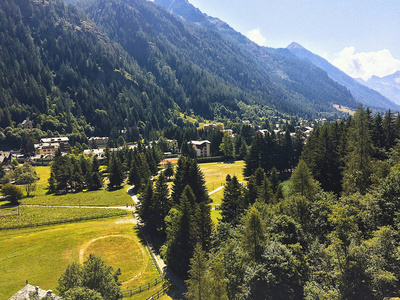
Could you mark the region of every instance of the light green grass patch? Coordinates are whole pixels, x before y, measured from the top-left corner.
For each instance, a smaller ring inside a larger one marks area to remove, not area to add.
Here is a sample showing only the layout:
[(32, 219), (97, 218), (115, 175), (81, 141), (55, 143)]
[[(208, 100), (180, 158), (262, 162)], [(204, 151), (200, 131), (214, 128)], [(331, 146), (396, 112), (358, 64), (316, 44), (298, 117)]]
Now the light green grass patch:
[(216, 226), (221, 218), (221, 211), (219, 210), (212, 209), (211, 212), (211, 218), (215, 226)]
[(239, 181), (244, 181), (243, 172), (244, 165), (244, 161), (237, 161), (233, 163), (224, 163), (220, 162), (216, 163), (210, 163), (198, 164), (205, 177), (207, 190), (210, 192), (222, 185), (225, 184), (225, 180), (227, 175), (236, 176)]
[(91, 191), (85, 191), (77, 193), (70, 193), (63, 195), (56, 195), (52, 194), (48, 195), (38, 195), (33, 197), (21, 199), (19, 203), (26, 205), (46, 205), (69, 206), (123, 206), (127, 204), (133, 204), (133, 201), (126, 191), (129, 186), (124, 184), (120, 189), (112, 191), (105, 190)]
[[(79, 261), (80, 252), (87, 244), (96, 239), (109, 236), (120, 236), (123, 243), (130, 237), (134, 238), (134, 243), (140, 248), (131, 247), (129, 253), (132, 258), (142, 254), (142, 249), (146, 253), (145, 257), (146, 269), (135, 280), (122, 286), (123, 289), (130, 289), (153, 280), (158, 277), (158, 273), (151, 261), (150, 257), (141, 242), (136, 228), (131, 217), (101, 220), (40, 227), (28, 229), (10, 230), (2, 231), (0, 237), (0, 282), (0, 299), (7, 299), (23, 287), (28, 279), (30, 284), (46, 289), (51, 289), (56, 292), (58, 278), (65, 270), (68, 264)], [(121, 256), (120, 262), (118, 254), (111, 259), (114, 270), (126, 263), (127, 255)], [(101, 254), (106, 261), (109, 253), (106, 251)], [(139, 254), (134, 250), (139, 249)]]
[[(119, 209), (80, 208), (45, 207), (20, 207), (21, 216), (17, 216), (17, 208), (9, 209), (0, 209), (0, 230), (9, 229), (32, 227), (54, 224), (73, 222), (93, 219), (113, 217), (116, 216), (126, 215), (127, 211)], [(12, 212), (12, 215), (2, 216), (2, 213), (6, 213), (8, 211)]]

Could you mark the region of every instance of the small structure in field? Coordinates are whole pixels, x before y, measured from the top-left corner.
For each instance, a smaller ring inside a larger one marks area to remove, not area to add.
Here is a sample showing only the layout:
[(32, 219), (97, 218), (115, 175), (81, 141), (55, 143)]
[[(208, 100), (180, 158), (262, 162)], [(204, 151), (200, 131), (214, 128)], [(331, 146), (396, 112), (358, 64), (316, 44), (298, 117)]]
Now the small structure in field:
[(31, 295), (35, 294), (39, 296), (39, 300), (40, 299), (46, 296), (52, 297), (52, 299), (58, 300), (62, 300), (62, 298), (61, 297), (56, 295), (50, 290), (44, 291), (46, 290), (40, 289), (37, 285), (36, 287), (27, 283), (23, 288), (7, 300), (30, 300), (30, 295)]

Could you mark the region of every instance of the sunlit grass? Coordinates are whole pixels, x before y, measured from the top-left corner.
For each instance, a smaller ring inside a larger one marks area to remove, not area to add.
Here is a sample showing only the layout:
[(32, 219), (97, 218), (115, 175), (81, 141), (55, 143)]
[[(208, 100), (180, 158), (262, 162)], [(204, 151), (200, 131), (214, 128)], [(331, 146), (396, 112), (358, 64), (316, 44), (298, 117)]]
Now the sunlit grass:
[[(30, 284), (46, 289), (53, 289), (56, 293), (57, 281), (68, 265), (79, 260), (80, 251), (89, 243), (98, 238), (106, 236), (121, 236), (121, 240), (117, 238), (112, 244), (116, 246), (119, 242), (127, 247), (128, 254), (122, 253), (124, 248), (118, 247), (120, 254), (114, 253), (112, 249), (99, 251), (104, 260), (108, 261), (115, 269), (120, 268), (125, 270), (130, 256), (133, 261), (129, 263), (134, 266), (138, 256), (143, 264), (137, 263), (136, 266), (142, 268), (146, 265), (145, 270), (134, 280), (122, 286), (129, 289), (153, 280), (159, 276), (147, 251), (141, 243), (137, 230), (130, 217), (103, 220), (41, 227), (30, 229), (8, 230), (1, 232), (0, 239), (0, 285), (0, 299), (7, 299), (23, 287), (28, 279)], [(128, 275), (124, 274), (121, 278), (128, 278), (137, 271), (132, 269)], [(101, 248), (101, 244), (97, 244), (94, 250)], [(89, 251), (84, 251), (86, 255)]]
[(210, 192), (219, 187), (225, 184), (226, 180), (226, 176), (230, 173), (231, 177), (235, 175), (239, 181), (243, 181), (244, 179), (243, 175), (244, 161), (237, 161), (233, 163), (225, 163), (221, 162), (215, 163), (209, 163), (199, 164), (200, 168), (203, 173), (205, 177), (207, 190)]

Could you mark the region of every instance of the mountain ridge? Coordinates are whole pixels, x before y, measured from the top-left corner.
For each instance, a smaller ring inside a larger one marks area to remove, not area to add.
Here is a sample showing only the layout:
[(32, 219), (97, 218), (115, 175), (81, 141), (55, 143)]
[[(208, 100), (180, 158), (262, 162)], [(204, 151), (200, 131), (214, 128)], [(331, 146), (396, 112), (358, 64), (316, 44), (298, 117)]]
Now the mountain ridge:
[(365, 82), (363, 79), (358, 79), (359, 82), (366, 86), (379, 92), (383, 95), (395, 102), (398, 105), (400, 105), (400, 70), (394, 73), (383, 77), (373, 76)]
[(313, 53), (302, 46), (296, 42), (292, 42), (287, 48), (289, 50), (297, 56), (305, 61), (309, 61), (327, 72), (330, 77), (339, 83), (348, 88), (353, 95), (356, 100), (368, 106), (377, 108), (382, 109), (392, 109), (399, 110), (400, 108), (397, 104), (382, 95), (377, 91), (359, 83), (359, 82), (346, 74), (330, 63), (325, 59)]

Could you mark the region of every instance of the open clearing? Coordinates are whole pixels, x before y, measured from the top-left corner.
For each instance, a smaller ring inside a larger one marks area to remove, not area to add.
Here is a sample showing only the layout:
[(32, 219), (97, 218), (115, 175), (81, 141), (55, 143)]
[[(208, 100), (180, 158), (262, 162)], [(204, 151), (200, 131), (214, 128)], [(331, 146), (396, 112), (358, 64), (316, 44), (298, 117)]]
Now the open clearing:
[(243, 181), (244, 179), (243, 175), (244, 161), (237, 161), (233, 163), (225, 163), (221, 162), (215, 163), (210, 163), (198, 164), (205, 177), (207, 190), (210, 192), (222, 185), (224, 185), (226, 177), (229, 173), (232, 176), (236, 175), (239, 181)]
[[(115, 269), (121, 267), (122, 273), (120, 279), (126, 282), (122, 285), (122, 289), (131, 289), (153, 280), (158, 277), (158, 273), (152, 262), (147, 250), (143, 246), (138, 234), (138, 230), (129, 217), (113, 218), (91, 221), (33, 228), (1, 231), (0, 240), (0, 291), (0, 299), (7, 299), (24, 286), (27, 279), (33, 285), (37, 285), (42, 288), (56, 290), (58, 277), (65, 271), (68, 264), (79, 261), (79, 255), (82, 249), (85, 258), (91, 252), (101, 255), (103, 259)], [(134, 298), (139, 299), (145, 296), (144, 294)]]

